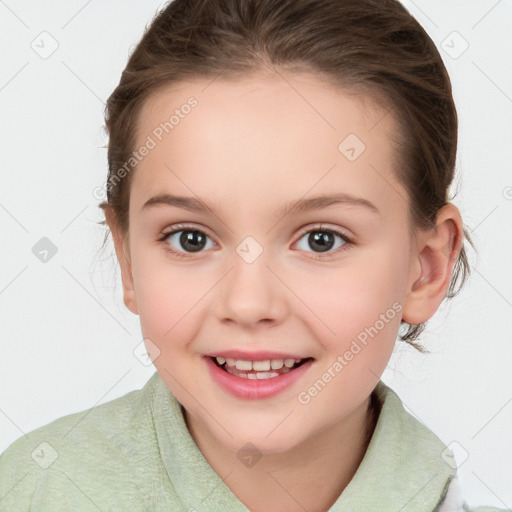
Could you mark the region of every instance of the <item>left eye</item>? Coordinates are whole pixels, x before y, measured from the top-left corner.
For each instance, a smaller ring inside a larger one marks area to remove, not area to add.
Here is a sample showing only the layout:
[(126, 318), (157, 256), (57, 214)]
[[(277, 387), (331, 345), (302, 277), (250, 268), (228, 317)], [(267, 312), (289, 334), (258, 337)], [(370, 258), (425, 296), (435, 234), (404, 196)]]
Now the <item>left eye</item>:
[[(306, 244), (311, 248), (316, 249), (314, 252), (324, 253), (343, 246), (350, 242), (347, 237), (336, 231), (317, 228), (309, 231), (304, 234), (299, 241), (306, 240)], [(336, 237), (342, 241), (335, 247), (333, 246), (337, 245), (335, 241)], [(303, 247), (299, 247), (299, 249), (307, 251), (307, 248)]]

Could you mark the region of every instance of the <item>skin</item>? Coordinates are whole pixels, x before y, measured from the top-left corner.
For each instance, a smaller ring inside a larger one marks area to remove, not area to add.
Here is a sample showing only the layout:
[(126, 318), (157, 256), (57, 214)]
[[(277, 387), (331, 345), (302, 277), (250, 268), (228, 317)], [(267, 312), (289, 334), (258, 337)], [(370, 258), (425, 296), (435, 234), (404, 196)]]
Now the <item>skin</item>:
[[(199, 104), (136, 166), (131, 187), (128, 234), (118, 230), (112, 211), (106, 212), (121, 269), (125, 305), (140, 317), (142, 334), (161, 350), (154, 364), (167, 386), (185, 408), (185, 417), (190, 433), (208, 462), (233, 492), (252, 511), (323, 511), (330, 507), (353, 477), (367, 448), (365, 419), (370, 397), (391, 356), (401, 319), (416, 324), (430, 319), (443, 300), (462, 241), (462, 222), (458, 209), (450, 204), (440, 210), (435, 228), (410, 235), (407, 192), (393, 173), (396, 125), (392, 115), (371, 100), (323, 82), (309, 73), (264, 73), (239, 80), (196, 80), (174, 84), (148, 99), (139, 120), (136, 147), (140, 147), (155, 128), (193, 95)], [(229, 349), (280, 350), (316, 359), (306, 375), (283, 392), (265, 400), (245, 400), (231, 396), (212, 382), (201, 355)], [(319, 379), (365, 328), (371, 326), (396, 302), (402, 308), (326, 386), (305, 405), (297, 397)], [(345, 192), (372, 202), (380, 213), (356, 204), (336, 204), (322, 209), (284, 216), (278, 212), (284, 203), (304, 197)], [(215, 212), (204, 214), (170, 206), (159, 206), (142, 212), (142, 205), (151, 197), (164, 192), (199, 198)], [(203, 252), (191, 252), (179, 242), (180, 233), (163, 241), (156, 241), (176, 223), (190, 223), (208, 236)], [(344, 240), (334, 235), (329, 259), (308, 242), (308, 234), (321, 224), (346, 234), (353, 242), (343, 246)], [(349, 161), (337, 147), (352, 132), (367, 146), (355, 161)], [(247, 236), (253, 237), (264, 251), (253, 263), (247, 263), (235, 250)], [(263, 456), (253, 467), (246, 467), (235, 455), (248, 441), (254, 444)], [(186, 257), (180, 258), (165, 251), (170, 245)]]

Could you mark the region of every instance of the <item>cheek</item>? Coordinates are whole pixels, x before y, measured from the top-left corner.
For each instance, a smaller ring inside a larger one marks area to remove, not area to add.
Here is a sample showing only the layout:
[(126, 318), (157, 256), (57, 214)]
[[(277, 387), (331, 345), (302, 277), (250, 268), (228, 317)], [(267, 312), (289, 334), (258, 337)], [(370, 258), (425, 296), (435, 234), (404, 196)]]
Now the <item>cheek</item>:
[(402, 288), (404, 263), (403, 258), (384, 248), (377, 257), (375, 252), (366, 254), (358, 253), (356, 257), (347, 260), (337, 269), (327, 267), (317, 272), (313, 283), (310, 277), (301, 282), (305, 284), (297, 289), (297, 296), (304, 297), (304, 301), (311, 310), (307, 317), (311, 319), (309, 327), (314, 331), (318, 340), (330, 354), (334, 353), (339, 354), (349, 349), (353, 341), (357, 340), (361, 346), (372, 345), (372, 349), (365, 351), (369, 358), (375, 352), (377, 357), (381, 352), (386, 353), (392, 350), (400, 323), (403, 298)]
[(142, 333), (144, 337), (150, 339), (163, 350), (172, 344), (174, 349), (193, 337), (192, 329), (198, 329), (200, 322), (199, 317), (205, 296), (213, 284), (213, 278), (199, 276), (190, 279), (191, 268), (174, 264), (166, 259), (163, 253), (156, 256), (149, 251), (134, 256), (132, 264), (133, 277)]

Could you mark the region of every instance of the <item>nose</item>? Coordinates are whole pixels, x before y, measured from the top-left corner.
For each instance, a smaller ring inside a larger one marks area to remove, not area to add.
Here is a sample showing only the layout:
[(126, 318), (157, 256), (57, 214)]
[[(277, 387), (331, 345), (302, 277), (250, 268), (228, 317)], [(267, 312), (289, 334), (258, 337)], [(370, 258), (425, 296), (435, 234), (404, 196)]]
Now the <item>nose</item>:
[(264, 251), (255, 261), (248, 262), (236, 253), (232, 260), (232, 267), (220, 284), (219, 293), (215, 300), (216, 313), (219, 320), (225, 323), (234, 323), (244, 327), (249, 328), (262, 324), (277, 324), (282, 322), (288, 312), (288, 307), (286, 289), (282, 282), (276, 277), (279, 271), (266, 256)]

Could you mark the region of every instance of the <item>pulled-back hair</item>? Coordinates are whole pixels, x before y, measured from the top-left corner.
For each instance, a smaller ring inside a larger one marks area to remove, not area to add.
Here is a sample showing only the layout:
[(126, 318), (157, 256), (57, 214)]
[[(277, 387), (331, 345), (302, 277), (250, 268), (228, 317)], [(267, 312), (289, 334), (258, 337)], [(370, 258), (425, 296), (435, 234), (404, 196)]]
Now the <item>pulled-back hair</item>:
[[(221, 74), (225, 78), (240, 79), (271, 68), (315, 73), (319, 77), (336, 85), (373, 98), (386, 107), (397, 123), (396, 175), (407, 191), (411, 223), (414, 228), (434, 227), (439, 209), (450, 201), (448, 194), (454, 176), (457, 145), (457, 115), (448, 74), (436, 46), (423, 28), (398, 0), (174, 0), (166, 5), (154, 18), (131, 55), (118, 85), (108, 99), (105, 109), (105, 120), (109, 136), (108, 155), (107, 201), (100, 204), (101, 208), (111, 207), (121, 233), (127, 233), (130, 190), (133, 172), (126, 172), (126, 163), (131, 160), (137, 134), (138, 118), (142, 107), (149, 97), (173, 83), (199, 78), (214, 78)], [(464, 243), (454, 266), (446, 298), (451, 298), (458, 293), (471, 271)], [(416, 341), (426, 324), (410, 325), (402, 321), (407, 330), (399, 337), (422, 352), (429, 352)], [(473, 245), (468, 232), (464, 229), (465, 240)]]

